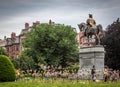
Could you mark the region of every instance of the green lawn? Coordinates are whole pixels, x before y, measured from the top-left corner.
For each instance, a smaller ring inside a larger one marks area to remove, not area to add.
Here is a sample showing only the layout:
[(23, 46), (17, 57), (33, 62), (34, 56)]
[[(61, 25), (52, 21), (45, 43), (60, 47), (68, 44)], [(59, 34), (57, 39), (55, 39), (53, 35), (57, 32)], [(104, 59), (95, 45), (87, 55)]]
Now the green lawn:
[(23, 79), (15, 82), (2, 82), (0, 83), (0, 87), (120, 87), (120, 81), (112, 83), (110, 82), (105, 83), (103, 82), (95, 82), (84, 80), (86, 81), (80, 80), (77, 82), (76, 80), (72, 81), (68, 80), (60, 80), (62, 79), (56, 80), (48, 80), (50, 81), (44, 80), (37, 80), (39, 79), (35, 80), (30, 79), (32, 80), (27, 80)]

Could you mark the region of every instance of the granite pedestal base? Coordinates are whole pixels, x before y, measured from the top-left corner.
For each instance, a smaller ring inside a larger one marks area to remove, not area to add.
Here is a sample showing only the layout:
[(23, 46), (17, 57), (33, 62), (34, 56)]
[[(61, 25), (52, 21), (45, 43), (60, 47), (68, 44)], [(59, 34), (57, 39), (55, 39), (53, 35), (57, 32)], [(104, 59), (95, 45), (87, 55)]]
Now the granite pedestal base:
[(79, 55), (80, 67), (78, 71), (78, 73), (81, 77), (81, 79), (91, 79), (91, 69), (93, 65), (95, 65), (96, 73), (95, 74), (97, 79), (103, 79), (104, 64), (104, 59), (105, 51), (103, 46), (94, 46), (90, 47), (80, 47)]

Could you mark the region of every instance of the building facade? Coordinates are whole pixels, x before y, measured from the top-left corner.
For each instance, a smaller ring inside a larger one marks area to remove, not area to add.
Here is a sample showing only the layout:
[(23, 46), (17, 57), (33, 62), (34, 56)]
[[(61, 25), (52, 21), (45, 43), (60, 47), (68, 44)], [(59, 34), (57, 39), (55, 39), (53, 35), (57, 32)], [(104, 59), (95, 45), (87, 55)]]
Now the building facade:
[[(9, 57), (12, 58), (17, 58), (22, 51), (24, 51), (25, 48), (23, 47), (22, 42), (23, 42), (25, 38), (25, 34), (26, 34), (33, 28), (29, 26), (29, 23), (25, 23), (25, 28), (21, 30), (21, 33), (17, 36), (16, 37), (16, 33), (12, 32), (11, 35), (11, 37), (9, 38), (5, 38), (4, 40), (0, 40), (0, 47), (5, 47), (5, 48), (7, 52)], [(35, 22), (34, 21), (32, 26), (35, 26), (40, 24), (40, 22), (38, 21)]]
[(20, 47), (19, 36), (15, 36), (17, 35), (13, 32), (11, 34), (11, 38), (6, 38), (6, 42), (5, 47), (9, 57), (11, 58), (15, 58), (18, 57), (20, 51)]

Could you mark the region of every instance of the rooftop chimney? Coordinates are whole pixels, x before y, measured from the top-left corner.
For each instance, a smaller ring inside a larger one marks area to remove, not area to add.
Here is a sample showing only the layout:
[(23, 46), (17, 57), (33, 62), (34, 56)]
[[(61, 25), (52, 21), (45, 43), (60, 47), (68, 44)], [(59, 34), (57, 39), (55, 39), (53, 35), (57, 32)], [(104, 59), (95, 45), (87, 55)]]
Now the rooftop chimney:
[(40, 23), (40, 21), (36, 21), (36, 25), (39, 25)]
[(55, 22), (53, 22), (50, 18), (49, 23), (50, 24), (55, 24)]
[(13, 40), (16, 36), (16, 33), (12, 32), (11, 37)]
[(35, 21), (37, 22), (33, 22), (33, 26), (40, 25), (40, 21)]
[(51, 18), (49, 21), (49, 24), (52, 24)]
[(25, 23), (25, 29), (29, 29), (29, 23)]
[(4, 40), (6, 40), (6, 36), (4, 36)]
[(36, 24), (37, 23), (33, 22), (33, 26), (36, 26)]

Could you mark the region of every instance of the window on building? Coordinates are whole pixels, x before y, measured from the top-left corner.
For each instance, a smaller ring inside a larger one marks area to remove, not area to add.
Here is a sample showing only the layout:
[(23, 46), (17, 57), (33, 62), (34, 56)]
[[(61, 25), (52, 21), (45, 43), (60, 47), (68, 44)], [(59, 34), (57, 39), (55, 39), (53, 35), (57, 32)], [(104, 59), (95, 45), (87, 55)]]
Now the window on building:
[(19, 46), (16, 46), (16, 51), (18, 51), (19, 50)]

